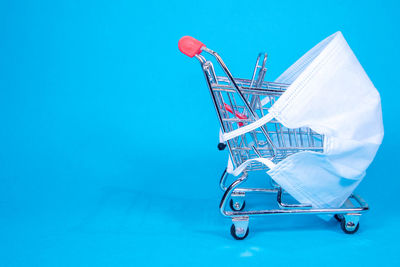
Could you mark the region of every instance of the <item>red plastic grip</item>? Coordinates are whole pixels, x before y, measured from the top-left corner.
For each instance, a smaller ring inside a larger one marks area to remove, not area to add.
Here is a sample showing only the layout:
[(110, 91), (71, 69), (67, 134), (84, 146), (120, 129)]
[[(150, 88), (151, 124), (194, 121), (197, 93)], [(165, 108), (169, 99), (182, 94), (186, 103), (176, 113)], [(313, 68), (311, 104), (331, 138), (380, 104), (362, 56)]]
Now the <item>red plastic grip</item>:
[(234, 113), (232, 109), (228, 104), (224, 103), (224, 106), (227, 111), (233, 114)]
[[(233, 109), (228, 104), (224, 103), (224, 106), (226, 110), (232, 114), (236, 115), (234, 116), (240, 119), (247, 119), (247, 116), (238, 112), (239, 111), (233, 111)], [(238, 122), (238, 124), (240, 127), (244, 125), (243, 122)]]
[(178, 45), (179, 50), (184, 54), (190, 57), (192, 57), (202, 52), (201, 48), (206, 45), (192, 37), (188, 36), (184, 36), (179, 40)]

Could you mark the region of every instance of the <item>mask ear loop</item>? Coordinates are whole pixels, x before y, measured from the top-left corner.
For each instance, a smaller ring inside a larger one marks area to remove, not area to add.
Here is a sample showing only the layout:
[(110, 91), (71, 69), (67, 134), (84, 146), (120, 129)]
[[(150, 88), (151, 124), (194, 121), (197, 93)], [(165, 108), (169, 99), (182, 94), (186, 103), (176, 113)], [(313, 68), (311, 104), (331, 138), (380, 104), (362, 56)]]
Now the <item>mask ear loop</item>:
[[(233, 131), (220, 135), (220, 141), (226, 141), (241, 135), (245, 134), (254, 130), (264, 125), (269, 122), (273, 119), (273, 116), (270, 112), (260, 119), (252, 123), (245, 126), (239, 128)], [(243, 172), (246, 168), (249, 165), (253, 162), (259, 162), (267, 166), (271, 170), (277, 165), (270, 160), (271, 159), (264, 158), (259, 155), (259, 158), (256, 158), (247, 160), (235, 169), (233, 169), (232, 164), (230, 156), (228, 160), (228, 165), (227, 172), (235, 176), (237, 176)]]
[[(237, 176), (241, 174), (246, 168), (249, 165), (253, 162), (259, 162), (263, 164), (269, 168), (271, 171), (277, 165), (270, 160), (269, 159), (260, 157), (261, 158), (256, 158), (247, 160), (235, 169), (233, 171), (232, 165), (229, 161), (231, 161), (230, 156), (229, 158), (227, 171), (228, 173), (234, 175), (232, 176)], [(229, 167), (230, 165), (230, 169)]]
[(270, 113), (268, 113), (260, 119), (256, 121), (245, 126), (239, 128), (230, 132), (225, 133), (222, 135), (222, 139), (223, 141), (227, 141), (231, 139), (249, 132), (261, 127), (272, 120), (273, 119), (273, 115)]

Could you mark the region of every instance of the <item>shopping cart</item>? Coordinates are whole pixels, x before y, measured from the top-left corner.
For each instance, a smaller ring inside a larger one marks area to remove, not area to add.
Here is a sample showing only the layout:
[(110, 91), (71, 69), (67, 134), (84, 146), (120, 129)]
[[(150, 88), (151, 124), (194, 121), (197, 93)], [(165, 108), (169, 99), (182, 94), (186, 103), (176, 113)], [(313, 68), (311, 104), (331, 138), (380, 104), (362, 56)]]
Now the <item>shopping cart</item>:
[[(352, 194), (342, 207), (330, 208), (316, 208), (306, 203), (285, 203), (282, 198), (287, 193), (271, 179), (268, 187), (262, 188), (244, 188), (240, 187), (247, 179), (250, 172), (269, 169), (268, 162), (278, 163), (290, 155), (303, 151), (323, 152), (323, 144), (324, 136), (304, 127), (295, 129), (286, 128), (276, 120), (272, 119), (267, 123), (244, 133), (239, 131), (252, 123), (260, 121), (289, 85), (265, 81), (267, 53), (258, 55), (251, 79), (234, 78), (219, 55), (194, 38), (187, 36), (180, 38), (179, 45), (180, 51), (190, 57), (196, 57), (201, 65), (221, 127), (221, 134), (230, 135), (229, 140), (219, 142), (218, 150), (224, 150), (227, 146), (230, 157), (229, 161), (230, 169), (242, 168), (240, 177), (227, 186), (228, 169), (225, 169), (220, 180), (220, 186), (224, 193), (219, 206), (223, 216), (232, 218), (231, 234), (236, 240), (245, 239), (249, 232), (249, 217), (259, 215), (308, 214), (331, 214), (340, 222), (342, 230), (348, 234), (355, 233), (359, 228), (359, 219), (362, 213), (369, 209), (367, 204), (359, 195)], [(249, 193), (267, 193), (276, 195), (277, 208), (258, 210), (245, 210), (245, 196)], [(222, 75), (217, 75), (212, 61), (208, 60), (201, 54), (203, 52), (213, 57), (218, 63), (222, 70)], [(265, 163), (256, 159), (268, 159)], [(230, 210), (226, 209), (229, 202)]]

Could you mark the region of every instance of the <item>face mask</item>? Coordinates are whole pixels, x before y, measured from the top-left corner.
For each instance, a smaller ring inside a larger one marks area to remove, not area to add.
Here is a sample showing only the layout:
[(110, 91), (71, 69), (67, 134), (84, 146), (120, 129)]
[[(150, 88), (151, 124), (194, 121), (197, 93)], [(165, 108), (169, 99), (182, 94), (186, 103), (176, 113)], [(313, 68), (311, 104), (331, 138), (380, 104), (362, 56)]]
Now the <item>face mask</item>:
[(323, 152), (304, 151), (289, 156), (276, 164), (265, 158), (250, 159), (234, 169), (229, 159), (228, 172), (234, 175), (238, 175), (253, 161), (258, 161), (268, 166), (268, 175), (300, 203), (308, 203), (317, 208), (339, 207), (343, 204), (365, 176), (365, 171), (374, 158), (383, 138), (383, 126), (380, 99), (379, 94), (365, 72), (340, 32), (337, 32), (324, 40), (304, 55), (278, 78), (275, 82), (289, 84), (288, 88), (272, 106), (267, 115), (257, 121), (233, 131), (222, 135), (221, 139), (225, 141), (255, 129), (267, 123), (274, 118), (289, 129), (307, 127), (324, 136)]

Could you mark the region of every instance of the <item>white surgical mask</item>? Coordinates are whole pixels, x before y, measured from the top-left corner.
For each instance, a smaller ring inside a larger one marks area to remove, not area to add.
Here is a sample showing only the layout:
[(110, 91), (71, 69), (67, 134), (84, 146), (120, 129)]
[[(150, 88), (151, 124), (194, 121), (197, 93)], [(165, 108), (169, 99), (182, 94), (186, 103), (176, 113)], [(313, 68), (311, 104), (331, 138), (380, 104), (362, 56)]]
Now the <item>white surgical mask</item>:
[(228, 172), (234, 175), (239, 175), (251, 161), (259, 161), (270, 167), (268, 173), (272, 178), (276, 182), (299, 202), (312, 204), (315, 208), (339, 207), (343, 204), (358, 185), (365, 175), (365, 171), (374, 158), (383, 137), (383, 127), (380, 96), (345, 40), (341, 32), (337, 32), (324, 40), (304, 55), (278, 78), (275, 82), (290, 84), (288, 88), (269, 110), (269, 113), (258, 121), (229, 133), (221, 135), (224, 141), (254, 129), (274, 118), (288, 128), (308, 127), (320, 134), (324, 135), (323, 153), (304, 151), (289, 156), (276, 164), (267, 159), (262, 158), (248, 160), (234, 170), (231, 163), (228, 164)]

